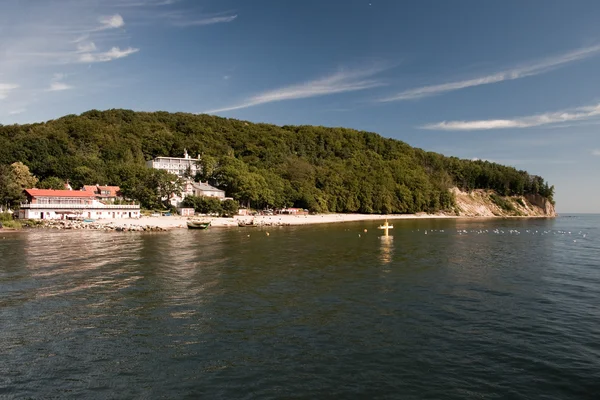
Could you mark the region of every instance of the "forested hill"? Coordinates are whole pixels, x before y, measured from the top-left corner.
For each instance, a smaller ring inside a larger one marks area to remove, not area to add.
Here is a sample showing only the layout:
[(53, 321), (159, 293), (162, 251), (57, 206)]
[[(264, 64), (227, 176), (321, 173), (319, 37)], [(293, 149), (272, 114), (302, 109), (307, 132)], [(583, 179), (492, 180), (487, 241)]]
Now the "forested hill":
[(266, 124), (256, 124), (213, 116), (160, 112), (151, 113), (117, 109), (105, 111), (92, 110), (79, 115), (70, 115), (44, 123), (0, 126), (0, 166), (22, 161), (41, 180), (51, 177), (68, 179), (74, 187), (95, 183), (127, 186), (144, 174), (145, 161), (157, 156), (183, 156), (185, 148), (193, 158), (198, 154), (202, 157), (203, 176), (199, 177), (220, 187), (243, 204), (249, 203), (254, 207), (275, 206), (294, 206), (322, 212), (396, 213), (433, 212), (454, 207), (453, 194), (447, 189), (456, 186), (463, 190), (480, 189), (495, 189), (500, 195), (538, 194), (552, 200), (553, 190), (542, 178), (515, 169), (488, 162), (464, 160), (414, 148), (401, 141), (385, 138), (376, 134), (349, 129), (314, 126), (277, 126)]

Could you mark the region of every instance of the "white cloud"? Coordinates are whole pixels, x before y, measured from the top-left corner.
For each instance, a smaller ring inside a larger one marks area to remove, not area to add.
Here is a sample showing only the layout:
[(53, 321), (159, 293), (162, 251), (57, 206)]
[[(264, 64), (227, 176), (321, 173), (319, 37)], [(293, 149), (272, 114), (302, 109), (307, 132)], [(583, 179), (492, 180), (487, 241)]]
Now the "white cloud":
[(69, 85), (63, 82), (52, 82), (48, 91), (62, 91), (72, 89), (72, 86)]
[(84, 41), (88, 39), (89, 38), (89, 34), (83, 34), (72, 41), (72, 43), (79, 43)]
[(557, 56), (516, 68), (502, 71), (492, 74), (471, 79), (421, 87), (404, 91), (392, 96), (378, 100), (384, 102), (408, 100), (438, 95), (448, 92), (477, 86), (496, 83), (509, 80), (513, 80), (536, 75), (558, 68), (566, 64), (591, 57), (600, 53), (600, 45), (598, 45), (579, 49)]
[(65, 74), (61, 73), (55, 73), (51, 81), (50, 86), (46, 91), (63, 91), (68, 90), (73, 88), (74, 87), (61, 81), (67, 76)]
[(362, 90), (382, 86), (382, 82), (369, 78), (383, 70), (380, 68), (371, 68), (371, 69), (351, 71), (342, 70), (327, 77), (298, 84), (291, 85), (259, 94), (251, 97), (237, 105), (230, 106), (208, 111), (205, 113), (217, 113), (246, 108), (262, 104), (270, 103), (288, 100), (315, 97), (333, 94)]
[(573, 122), (591, 119), (600, 116), (600, 104), (591, 106), (581, 107), (570, 110), (546, 113), (510, 119), (477, 120), (469, 121), (445, 121), (438, 123), (428, 124), (421, 127), (424, 129), (436, 130), (457, 131), (488, 130), (493, 129), (526, 128), (544, 125), (569, 122)]
[(98, 29), (102, 30), (107, 29), (113, 29), (123, 27), (125, 24), (124, 20), (121, 15), (117, 14), (110, 16), (105, 16), (98, 18), (98, 20), (102, 26)]
[(122, 7), (155, 7), (166, 6), (173, 5), (181, 0), (135, 0), (131, 1), (125, 0), (121, 0), (120, 2), (115, 4), (115, 6)]
[(592, 155), (596, 156), (600, 156), (600, 149), (596, 149), (592, 151)]
[(5, 99), (7, 98), (10, 92), (20, 87), (16, 84), (12, 84), (0, 83), (0, 100)]
[(231, 15), (229, 16), (218, 16), (206, 18), (191, 20), (174, 20), (172, 24), (181, 27), (196, 26), (202, 26), (215, 24), (222, 23), (228, 23), (234, 21), (237, 17), (237, 15)]
[(77, 46), (77, 51), (80, 52), (92, 52), (96, 50), (96, 46), (94, 42), (79, 42)]
[(105, 52), (91, 53), (85, 53), (80, 55), (78, 60), (82, 63), (88, 63), (105, 62), (126, 57), (139, 51), (139, 49), (130, 47), (122, 50), (118, 47), (112, 47), (109, 51)]
[(16, 115), (24, 113), (27, 110), (23, 108), (19, 109), (17, 109), (9, 111), (8, 114), (11, 115)]

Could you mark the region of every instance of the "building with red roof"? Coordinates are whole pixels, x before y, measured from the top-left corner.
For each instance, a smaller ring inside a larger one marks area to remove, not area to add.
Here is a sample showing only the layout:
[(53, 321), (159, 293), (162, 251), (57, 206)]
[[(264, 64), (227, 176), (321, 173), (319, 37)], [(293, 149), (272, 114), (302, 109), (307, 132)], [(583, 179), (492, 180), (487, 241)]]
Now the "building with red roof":
[(110, 205), (98, 200), (97, 194), (91, 191), (83, 190), (79, 191), (67, 190), (39, 189), (25, 189), (24, 193), (26, 197), (26, 203), (20, 205), (19, 218), (28, 219), (55, 219), (78, 218), (89, 218), (93, 219), (106, 218), (140, 218), (140, 209), (139, 205)]

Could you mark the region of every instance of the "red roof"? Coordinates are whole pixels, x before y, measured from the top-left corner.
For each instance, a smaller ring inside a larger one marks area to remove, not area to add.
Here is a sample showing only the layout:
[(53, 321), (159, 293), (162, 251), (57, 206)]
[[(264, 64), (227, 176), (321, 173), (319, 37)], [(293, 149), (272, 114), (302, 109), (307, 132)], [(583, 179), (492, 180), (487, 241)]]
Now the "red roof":
[[(92, 192), (97, 196), (105, 196), (116, 197), (118, 196), (120, 191), (120, 187), (118, 186), (111, 186), (91, 185), (84, 185), (81, 191)], [(103, 194), (102, 191), (108, 191), (109, 194)]]
[(120, 191), (120, 187), (118, 186), (98, 186), (99, 191), (100, 189), (100, 193), (103, 191), (108, 191), (110, 196), (114, 197), (118, 196), (118, 192)]
[(84, 185), (82, 190), (85, 191), (95, 192), (97, 188), (95, 185)]
[(34, 197), (70, 197), (87, 198), (91, 198), (95, 197), (94, 193), (86, 191), (63, 190), (43, 189), (25, 189), (25, 191), (29, 196)]

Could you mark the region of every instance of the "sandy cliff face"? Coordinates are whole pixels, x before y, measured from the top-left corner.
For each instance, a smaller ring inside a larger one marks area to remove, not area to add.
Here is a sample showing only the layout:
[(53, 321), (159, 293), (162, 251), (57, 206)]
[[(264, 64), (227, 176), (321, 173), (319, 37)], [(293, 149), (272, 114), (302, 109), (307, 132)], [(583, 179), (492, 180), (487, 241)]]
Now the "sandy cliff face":
[(494, 191), (484, 190), (476, 190), (469, 192), (464, 192), (456, 188), (450, 189), (454, 193), (456, 200), (456, 207), (459, 215), (464, 216), (478, 216), (483, 217), (508, 216), (556, 217), (556, 213), (553, 205), (544, 197), (537, 195), (515, 196), (505, 197), (497, 195)]

